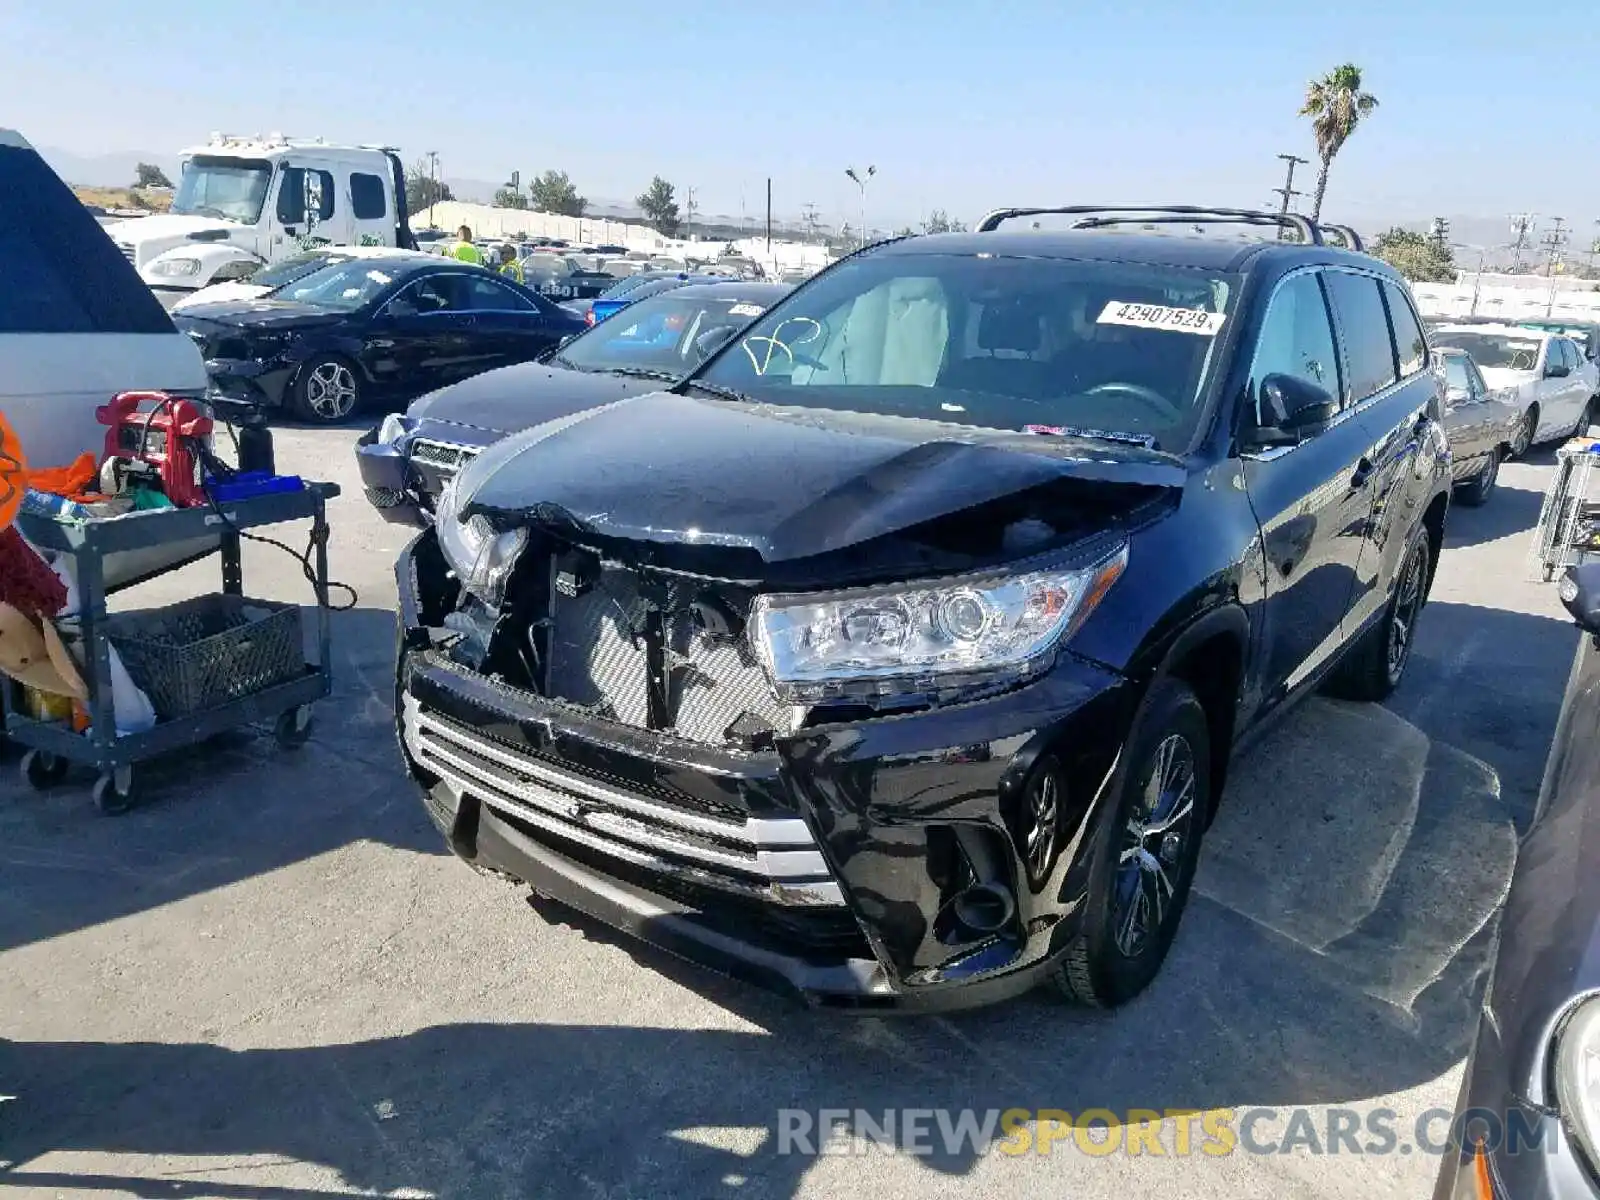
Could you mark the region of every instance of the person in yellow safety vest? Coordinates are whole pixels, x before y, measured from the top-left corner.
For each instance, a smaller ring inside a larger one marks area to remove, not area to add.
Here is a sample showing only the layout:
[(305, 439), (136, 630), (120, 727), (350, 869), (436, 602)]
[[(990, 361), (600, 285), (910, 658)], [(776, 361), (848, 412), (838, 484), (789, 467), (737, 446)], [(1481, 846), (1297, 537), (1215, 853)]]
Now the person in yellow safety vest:
[(525, 276), (522, 262), (517, 256), (515, 247), (507, 243), (502, 243), (499, 248), (499, 273), (513, 279), (520, 284), (525, 282)]
[(483, 266), (483, 254), (472, 241), (472, 233), (470, 227), (463, 224), (457, 231), (457, 244), (451, 249), (451, 256), (458, 260)]

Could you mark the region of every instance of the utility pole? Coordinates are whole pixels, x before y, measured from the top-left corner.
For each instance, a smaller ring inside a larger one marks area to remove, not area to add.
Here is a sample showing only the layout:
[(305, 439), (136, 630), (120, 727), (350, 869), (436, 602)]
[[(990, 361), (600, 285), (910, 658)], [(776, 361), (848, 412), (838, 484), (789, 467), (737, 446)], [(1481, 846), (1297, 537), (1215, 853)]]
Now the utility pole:
[(437, 197), (437, 177), (436, 173), (438, 157), (438, 152), (430, 151), (426, 153), (429, 161), (429, 228), (435, 228), (434, 207)]
[(806, 240), (813, 243), (818, 235), (818, 209), (816, 204), (808, 202), (802, 206), (802, 219)]
[(770, 256), (772, 245), (772, 181), (769, 176), (766, 181), (766, 234), (767, 250)]
[(696, 211), (695, 190), (692, 186), (685, 186), (685, 193), (686, 198), (684, 207), (685, 217), (685, 230), (691, 241), (693, 237), (693, 224)]
[(1559, 272), (1562, 264), (1561, 253), (1567, 241), (1567, 234), (1563, 227), (1565, 218), (1555, 217), (1553, 229), (1539, 242), (1548, 251), (1547, 271), (1550, 282), (1547, 297), (1546, 319), (1552, 315), (1555, 303)]
[[(1304, 193), (1293, 189), (1293, 179), (1296, 166), (1307, 164), (1309, 160), (1292, 154), (1279, 154), (1278, 157), (1287, 164), (1286, 179), (1284, 186), (1273, 191), (1281, 197), (1280, 216), (1286, 217), (1290, 209), (1292, 199)], [(1286, 231), (1286, 224), (1280, 224), (1276, 235), (1280, 241), (1284, 238)]]
[(1521, 273), (1523, 252), (1527, 248), (1529, 235), (1535, 224), (1535, 215), (1530, 213), (1512, 214), (1509, 219), (1514, 237), (1511, 246), (1513, 253), (1512, 275)]

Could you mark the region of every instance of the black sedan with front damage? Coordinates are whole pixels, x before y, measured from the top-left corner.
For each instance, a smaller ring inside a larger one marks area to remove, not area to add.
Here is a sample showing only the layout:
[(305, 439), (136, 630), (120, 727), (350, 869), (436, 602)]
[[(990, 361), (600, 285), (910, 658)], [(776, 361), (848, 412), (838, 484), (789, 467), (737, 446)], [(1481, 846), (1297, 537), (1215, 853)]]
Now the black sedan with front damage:
[(679, 381), (702, 363), (716, 349), (791, 289), (786, 285), (727, 281), (682, 287), (631, 305), (628, 317), (587, 329), (544, 360), (491, 372), (423, 396), (401, 414), (392, 414), (358, 441), (356, 455), (366, 495), (387, 522), (420, 526), (428, 523), (442, 484), (483, 448), (507, 434)]
[(495, 368), (534, 359), (584, 327), (581, 320), (524, 287), (473, 265), (413, 254), (405, 257), (358, 258), (330, 264), (259, 299), (194, 305), (174, 314), (174, 323), (200, 345), (213, 388), (219, 395), (269, 408), (286, 408), (302, 419), (319, 423), (340, 423), (364, 405), (396, 407), (421, 394)]
[(1236, 744), (1321, 682), (1352, 698), (1381, 699), (1400, 683), (1441, 546), (1452, 478), (1436, 378), (1406, 284), (1381, 261), (1324, 244), (1320, 228), (1293, 217), (1300, 243), (997, 228), (1028, 211), (1004, 210), (973, 233), (909, 238), (869, 247), (819, 274), (760, 317), (685, 382), (543, 424), (493, 444), (444, 488), (436, 519), (400, 559), (397, 717), (407, 766), (456, 854), (681, 955), (826, 1005), (927, 1008), (987, 1002), (1045, 980), (1084, 1003), (1119, 1005), (1151, 983), (1172, 943)]

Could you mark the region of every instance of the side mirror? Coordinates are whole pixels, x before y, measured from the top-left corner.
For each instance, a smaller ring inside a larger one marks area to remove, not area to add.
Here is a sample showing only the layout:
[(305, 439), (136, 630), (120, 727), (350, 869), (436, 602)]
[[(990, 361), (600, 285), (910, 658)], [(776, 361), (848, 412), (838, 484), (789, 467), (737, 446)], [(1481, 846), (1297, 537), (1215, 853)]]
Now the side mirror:
[(1588, 633), (1600, 635), (1600, 562), (1592, 562), (1566, 568), (1558, 588), (1559, 599), (1578, 625)]
[(1261, 423), (1250, 440), (1262, 446), (1295, 445), (1304, 437), (1332, 420), (1338, 411), (1338, 403), (1332, 394), (1322, 387), (1296, 376), (1275, 373), (1265, 377), (1260, 384)]
[(1564, 364), (1551, 363), (1547, 365), (1544, 374), (1544, 378), (1550, 379), (1563, 378), (1568, 377), (1570, 373), (1570, 369)]

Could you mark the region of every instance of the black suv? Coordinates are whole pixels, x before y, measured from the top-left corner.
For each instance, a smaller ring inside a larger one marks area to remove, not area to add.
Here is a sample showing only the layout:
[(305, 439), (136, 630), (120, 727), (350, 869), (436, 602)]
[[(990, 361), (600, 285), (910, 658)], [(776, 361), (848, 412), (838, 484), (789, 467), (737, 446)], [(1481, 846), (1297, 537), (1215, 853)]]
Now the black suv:
[[(1150, 983), (1171, 945), (1235, 746), (1320, 682), (1347, 696), (1382, 700), (1400, 681), (1441, 546), (1452, 475), (1437, 380), (1407, 286), (1348, 232), (1239, 210), (1002, 209), (971, 233), (910, 237), (867, 247), (802, 284), (682, 383), (535, 427), (489, 447), (443, 491), (435, 521), (401, 556), (397, 716), (407, 764), (456, 854), (681, 955), (827, 1004), (928, 1008), (991, 1001), (1045, 979), (1084, 1003), (1118, 1005)], [(1189, 236), (1225, 222), (1271, 226), (1277, 240)], [(1006, 232), (1003, 223), (1049, 213), (1073, 228)]]

